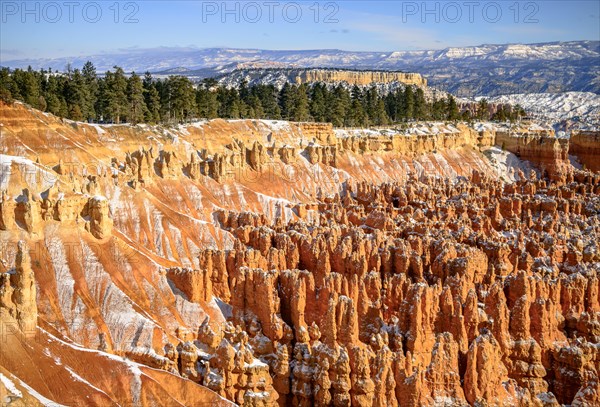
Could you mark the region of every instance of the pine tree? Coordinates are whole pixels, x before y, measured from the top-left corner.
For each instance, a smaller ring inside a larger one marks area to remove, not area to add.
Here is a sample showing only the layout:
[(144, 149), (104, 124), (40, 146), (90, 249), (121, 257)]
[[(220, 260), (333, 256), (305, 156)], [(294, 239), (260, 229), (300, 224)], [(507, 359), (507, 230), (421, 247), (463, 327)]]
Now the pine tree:
[(412, 86), (406, 86), (403, 96), (402, 111), (402, 117), (406, 120), (411, 120), (415, 118), (415, 97)]
[(17, 97), (13, 93), (13, 97), (17, 98), (37, 109), (39, 100), (41, 83), (40, 75), (32, 70), (31, 66), (29, 66), (26, 72), (17, 68), (13, 73), (13, 80), (18, 88)]
[(517, 121), (521, 119), (521, 117), (526, 116), (527, 114), (525, 110), (518, 104), (516, 104), (513, 108), (511, 114), (511, 121)]
[(415, 119), (419, 120), (423, 120), (427, 119), (427, 105), (423, 89), (418, 87), (415, 93), (415, 102), (414, 115)]
[(279, 107), (277, 99), (278, 95), (276, 88), (272, 85), (257, 85), (253, 88), (260, 101), (263, 108), (265, 117), (269, 119), (281, 119), (281, 111)]
[(488, 120), (489, 118), (489, 105), (487, 101), (487, 99), (483, 98), (478, 102), (477, 107), (477, 111), (476, 115), (477, 119), (482, 120)]
[(309, 105), (307, 84), (302, 84), (296, 89), (294, 101), (295, 106), (292, 118), (292, 120), (299, 122), (304, 122), (310, 119)]
[(97, 117), (97, 112), (96, 114), (95, 107), (97, 102), (98, 94), (98, 82), (96, 70), (92, 62), (88, 61), (83, 65), (82, 72), (84, 83), (86, 88), (84, 93), (86, 99), (84, 104), (85, 108), (83, 113), (85, 117), (89, 119), (93, 119)]
[(11, 76), (8, 68), (0, 68), (0, 100), (5, 102), (12, 103), (13, 97), (17, 97), (15, 90), (15, 85)]
[(459, 119), (460, 113), (455, 99), (452, 95), (448, 94), (447, 99), (447, 119), (454, 121)]
[(115, 66), (115, 72), (108, 71), (105, 76), (106, 80), (105, 96), (106, 98), (106, 112), (109, 118), (115, 122), (120, 123), (127, 113), (127, 107), (128, 103), (127, 96), (127, 81), (122, 68)]
[(147, 108), (144, 99), (144, 90), (141, 78), (133, 71), (127, 82), (128, 113), (127, 114), (129, 123), (135, 124), (143, 122), (147, 112)]
[(146, 72), (144, 76), (143, 83), (143, 88), (144, 100), (146, 107), (145, 116), (144, 118), (146, 122), (151, 123), (156, 123), (160, 122), (160, 96), (157, 90), (150, 72)]
[(389, 92), (385, 97), (385, 102), (384, 100), (386, 112), (388, 116), (392, 122), (397, 122), (399, 119), (398, 109), (397, 102), (397, 95), (398, 91), (393, 92)]
[(60, 115), (61, 104), (62, 94), (63, 81), (61, 77), (50, 75), (45, 82), (43, 92), (46, 102), (46, 111), (58, 116)]
[(331, 91), (326, 93), (326, 121), (331, 122), (334, 126), (339, 127), (345, 125), (345, 120), (348, 110), (351, 106), (351, 100), (349, 92), (342, 86), (338, 85)]
[(326, 111), (324, 91), (324, 84), (318, 83), (313, 86), (311, 90), (310, 107), (310, 113), (314, 120), (318, 122), (324, 122), (325, 120)]
[(434, 120), (438, 120), (445, 119), (447, 115), (447, 107), (444, 99), (438, 99), (434, 94), (433, 99), (430, 105), (429, 112), (429, 116)]
[(252, 95), (248, 97), (248, 114), (250, 118), (259, 119), (264, 118), (264, 111), (260, 100), (258, 96), (256, 95)]
[(200, 86), (198, 86), (196, 93), (196, 103), (198, 108), (198, 112), (200, 116), (208, 119), (212, 119), (218, 117), (219, 111), (219, 106), (218, 95), (216, 90), (217, 82), (213, 79), (205, 79)]
[(386, 111), (385, 104), (384, 100), (382, 98), (378, 98), (375, 108), (374, 113), (374, 117), (371, 118), (372, 122), (373, 122), (377, 125), (387, 125), (389, 122), (389, 118)]
[(507, 112), (505, 110), (503, 106), (499, 106), (496, 110), (496, 112), (492, 115), (491, 120), (502, 122), (506, 121), (507, 116)]
[(361, 99), (353, 98), (350, 109), (348, 110), (347, 115), (344, 122), (347, 126), (353, 127), (368, 126), (369, 122), (368, 116), (364, 110), (363, 106), (360, 100)]
[[(91, 106), (91, 97), (83, 75), (79, 69), (74, 69), (69, 80), (67, 80), (65, 90), (65, 98), (69, 107), (69, 114), (76, 113), (77, 118), (70, 116), (71, 119), (76, 120), (89, 120), (93, 119), (95, 115), (93, 106)], [(78, 107), (78, 109), (73, 109), (74, 105)]]
[(166, 80), (157, 80), (154, 84), (159, 96), (160, 104), (160, 115), (161, 121), (170, 121), (172, 115), (170, 103), (171, 103), (170, 90)]
[(279, 103), (283, 119), (291, 120), (295, 113), (295, 106), (296, 92), (297, 90), (295, 85), (291, 85), (286, 82), (282, 88), (279, 95)]
[(108, 91), (107, 80), (106, 76), (97, 80), (98, 88), (97, 97), (95, 105), (95, 109), (97, 120), (102, 123), (109, 120), (108, 105)]
[(170, 107), (174, 118), (179, 121), (186, 121), (193, 117), (196, 113), (196, 95), (192, 83), (187, 77), (179, 76), (170, 76), (167, 81), (167, 86), (169, 87)]
[(218, 91), (217, 97), (220, 104), (219, 111), (219, 117), (237, 119), (241, 117), (242, 111), (241, 105), (242, 105), (237, 89), (233, 88), (231, 89), (227, 89), (221, 86)]
[(250, 92), (248, 88), (248, 82), (244, 79), (242, 79), (238, 88), (239, 97), (244, 103), (248, 103), (249, 101)]
[[(363, 98), (363, 106), (371, 122), (376, 122), (376, 118), (379, 114), (377, 111), (378, 107), (378, 103), (379, 95), (377, 90), (375, 86), (371, 86), (365, 93)], [(354, 97), (354, 90), (353, 92), (353, 99)]]
[(77, 104), (72, 104), (70, 108), (69, 113), (69, 117), (73, 120), (78, 121), (82, 121), (83, 119), (83, 114), (82, 114), (80, 106)]

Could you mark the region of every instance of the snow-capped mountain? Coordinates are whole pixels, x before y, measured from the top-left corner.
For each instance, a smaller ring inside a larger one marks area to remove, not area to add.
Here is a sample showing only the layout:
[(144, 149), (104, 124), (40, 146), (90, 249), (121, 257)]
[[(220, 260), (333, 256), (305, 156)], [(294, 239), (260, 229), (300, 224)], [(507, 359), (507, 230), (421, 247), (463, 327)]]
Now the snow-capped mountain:
[(354, 52), (338, 50), (312, 50), (290, 51), (247, 49), (209, 48), (204, 49), (169, 47), (124, 50), (116, 53), (65, 58), (5, 61), (2, 65), (14, 68), (31, 66), (36, 69), (50, 67), (55, 70), (63, 70), (68, 63), (75, 67), (81, 66), (88, 60), (92, 60), (100, 72), (118, 65), (129, 71), (141, 72), (146, 71), (189, 75), (198, 79), (233, 71), (243, 64), (247, 66), (274, 67), (290, 66), (303, 67), (338, 67), (342, 68), (399, 70), (422, 73), (428, 80), (430, 85), (464, 96), (548, 92), (583, 91), (600, 93), (600, 41), (573, 41), (532, 44), (510, 44), (447, 48), (442, 50), (375, 52)]

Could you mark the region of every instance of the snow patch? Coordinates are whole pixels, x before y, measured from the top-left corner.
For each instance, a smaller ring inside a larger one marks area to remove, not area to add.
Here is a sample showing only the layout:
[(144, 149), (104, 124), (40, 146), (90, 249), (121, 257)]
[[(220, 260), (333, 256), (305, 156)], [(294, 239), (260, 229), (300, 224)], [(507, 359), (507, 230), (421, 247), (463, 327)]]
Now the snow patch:
[(22, 398), (22, 394), (20, 390), (17, 389), (17, 388), (12, 381), (1, 373), (0, 374), (0, 381), (4, 386), (10, 394), (11, 395), (6, 395), (3, 401), (3, 402), (8, 403), (7, 404), (11, 402), (11, 398), (13, 397), (18, 398)]

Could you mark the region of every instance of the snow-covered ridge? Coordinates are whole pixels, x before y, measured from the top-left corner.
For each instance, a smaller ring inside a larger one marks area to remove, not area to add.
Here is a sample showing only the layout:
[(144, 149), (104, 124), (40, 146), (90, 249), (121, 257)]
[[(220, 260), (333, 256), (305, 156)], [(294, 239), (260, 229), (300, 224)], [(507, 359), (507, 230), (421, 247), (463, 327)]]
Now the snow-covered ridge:
[[(499, 104), (521, 105), (531, 116), (541, 120), (551, 122), (552, 124), (567, 120), (574, 120), (588, 126), (595, 127), (600, 126), (600, 95), (589, 92), (565, 92), (563, 93), (542, 93), (520, 94), (505, 95), (487, 98), (489, 102)], [(479, 97), (476, 100), (483, 98)]]
[(275, 68), (293, 64), (305, 67), (378, 67), (382, 69), (400, 69), (407, 64), (441, 62), (449, 60), (480, 60), (495, 61), (521, 59), (528, 60), (536, 59), (549, 61), (566, 59), (577, 60), (585, 58), (596, 58), (600, 56), (600, 41), (572, 41), (531, 44), (505, 44), (462, 47), (452, 47), (440, 50), (395, 51), (381, 52), (359, 52), (330, 49), (324, 50), (270, 50), (218, 48), (170, 47), (132, 49), (124, 52), (72, 57), (4, 61), (3, 66), (26, 68), (29, 64), (35, 69), (50, 67), (55, 70), (62, 71), (68, 62), (76, 66), (82, 65), (88, 60), (93, 61), (100, 72), (111, 69), (115, 64), (121, 66), (127, 71), (133, 70), (141, 72), (148, 70), (155, 72), (169, 70), (173, 73), (184, 73), (189, 70), (222, 67), (228, 64), (233, 64), (232, 70), (240, 66), (238, 64), (259, 64), (263, 67), (271, 66), (263, 61), (271, 61)]
[(210, 77), (215, 77), (241, 69), (258, 68), (347, 68), (367, 70), (397, 70), (420, 73), (427, 80), (429, 85), (465, 97), (519, 93), (589, 91), (600, 94), (600, 78), (598, 64), (600, 56), (600, 41), (572, 41), (531, 44), (508, 44), (455, 47), (437, 50), (357, 52), (332, 49), (314, 50), (268, 50), (220, 48), (170, 47), (136, 49), (120, 52), (74, 57), (2, 61), (2, 65), (12, 68), (26, 68), (30, 65), (35, 69), (50, 67), (61, 72), (68, 63), (75, 67), (81, 67), (88, 60), (93, 61), (99, 73), (112, 69), (114, 65), (121, 66), (127, 72), (153, 72), (154, 76), (162, 78), (175, 74), (184, 75), (195, 81)]

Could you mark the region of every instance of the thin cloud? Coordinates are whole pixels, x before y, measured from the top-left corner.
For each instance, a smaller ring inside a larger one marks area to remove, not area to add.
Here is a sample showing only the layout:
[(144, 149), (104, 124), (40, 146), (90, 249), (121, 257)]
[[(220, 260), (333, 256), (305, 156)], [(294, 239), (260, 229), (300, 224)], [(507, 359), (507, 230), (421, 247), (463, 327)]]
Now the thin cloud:
[(24, 54), (21, 49), (12, 48), (10, 49), (2, 49), (2, 55), (4, 55), (12, 57), (16, 57), (21, 56)]

